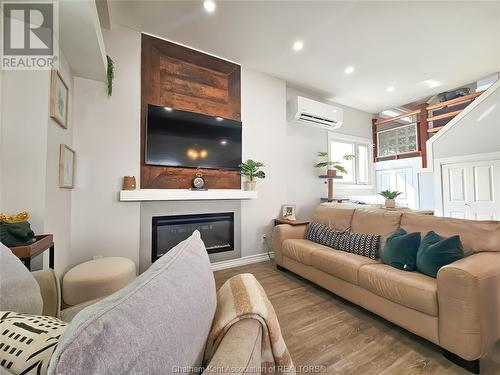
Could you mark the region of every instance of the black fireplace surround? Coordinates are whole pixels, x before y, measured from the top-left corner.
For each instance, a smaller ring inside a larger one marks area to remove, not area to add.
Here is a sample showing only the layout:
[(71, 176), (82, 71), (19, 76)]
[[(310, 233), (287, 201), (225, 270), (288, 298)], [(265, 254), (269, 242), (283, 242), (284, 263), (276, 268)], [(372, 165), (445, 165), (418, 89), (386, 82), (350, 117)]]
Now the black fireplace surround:
[(205, 244), (208, 254), (216, 253), (234, 250), (234, 212), (227, 213), (194, 214), (186, 215), (161, 216), (152, 218), (152, 262), (154, 262), (180, 242), (186, 239), (192, 234), (194, 230), (199, 230), (202, 239)]

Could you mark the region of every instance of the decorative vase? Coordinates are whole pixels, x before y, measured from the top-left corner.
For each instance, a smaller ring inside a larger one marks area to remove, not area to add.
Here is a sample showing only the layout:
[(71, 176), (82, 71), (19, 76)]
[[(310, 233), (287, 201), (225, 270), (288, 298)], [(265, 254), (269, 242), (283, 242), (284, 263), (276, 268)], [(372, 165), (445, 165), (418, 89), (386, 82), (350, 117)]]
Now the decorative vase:
[(123, 190), (135, 190), (136, 188), (136, 181), (135, 176), (124, 176), (123, 179), (123, 184), (122, 186)]
[(388, 208), (395, 208), (396, 206), (396, 204), (395, 199), (386, 199), (385, 202), (385, 207)]
[(245, 181), (244, 184), (244, 190), (248, 191), (252, 191), (255, 190), (256, 185), (256, 181)]

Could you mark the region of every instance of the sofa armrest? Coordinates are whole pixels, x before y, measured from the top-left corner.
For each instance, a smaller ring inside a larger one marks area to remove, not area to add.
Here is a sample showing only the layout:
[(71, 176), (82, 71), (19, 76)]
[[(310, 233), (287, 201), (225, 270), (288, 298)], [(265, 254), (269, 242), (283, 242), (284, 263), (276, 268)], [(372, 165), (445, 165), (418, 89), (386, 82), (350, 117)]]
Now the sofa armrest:
[(227, 373), (232, 375), (255, 374), (260, 374), (261, 360), (261, 350), (262, 330), (261, 323), (254, 319), (244, 319), (231, 326), (224, 336), (210, 362), (207, 366), (203, 374), (216, 374)]
[(83, 302), (77, 305), (72, 306), (62, 309), (60, 313), (60, 319), (68, 323), (82, 310), (88, 306), (90, 306), (103, 299), (104, 298), (98, 298), (92, 300)]
[(500, 252), (481, 252), (467, 257), (444, 267), (439, 270), (437, 277), (439, 312), (439, 338), (441, 347), (467, 360), (474, 360), (480, 358), (486, 354), (500, 337)]
[(61, 298), (60, 283), (58, 277), (56, 273), (53, 269), (46, 269), (44, 270), (31, 272), (39, 285), (42, 298), (43, 302), (43, 315), (51, 316), (59, 318), (60, 314)]
[(283, 260), (282, 251), (282, 246), (283, 242), (287, 239), (303, 239), (305, 235), (307, 224), (301, 225), (297, 225), (293, 226), (289, 224), (281, 224), (274, 227), (272, 239), (272, 246), (274, 253), (275, 260), (278, 265), (282, 265), (282, 258)]

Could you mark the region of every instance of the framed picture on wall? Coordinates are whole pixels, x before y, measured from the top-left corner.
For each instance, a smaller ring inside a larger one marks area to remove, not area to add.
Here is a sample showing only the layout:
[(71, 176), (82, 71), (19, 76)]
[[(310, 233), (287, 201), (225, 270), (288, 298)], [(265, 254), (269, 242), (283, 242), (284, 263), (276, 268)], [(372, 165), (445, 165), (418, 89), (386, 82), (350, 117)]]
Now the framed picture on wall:
[(69, 189), (74, 188), (74, 180), (75, 158), (75, 151), (65, 144), (61, 144), (60, 147), (59, 170), (59, 187)]
[(69, 91), (68, 87), (57, 70), (52, 70), (51, 79), (50, 111), (50, 116), (62, 127), (67, 129), (68, 125), (67, 121), (68, 117), (68, 111)]

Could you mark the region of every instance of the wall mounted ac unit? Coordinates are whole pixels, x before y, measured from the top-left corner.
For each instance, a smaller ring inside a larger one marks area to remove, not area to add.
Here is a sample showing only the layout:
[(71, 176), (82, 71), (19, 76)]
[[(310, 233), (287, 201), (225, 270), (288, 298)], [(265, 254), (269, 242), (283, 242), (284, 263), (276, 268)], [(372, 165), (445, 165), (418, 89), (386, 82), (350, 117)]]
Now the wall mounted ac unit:
[(331, 130), (337, 129), (342, 126), (343, 120), (343, 110), (339, 108), (326, 104), (303, 97), (297, 96), (287, 102), (288, 119), (301, 125)]

